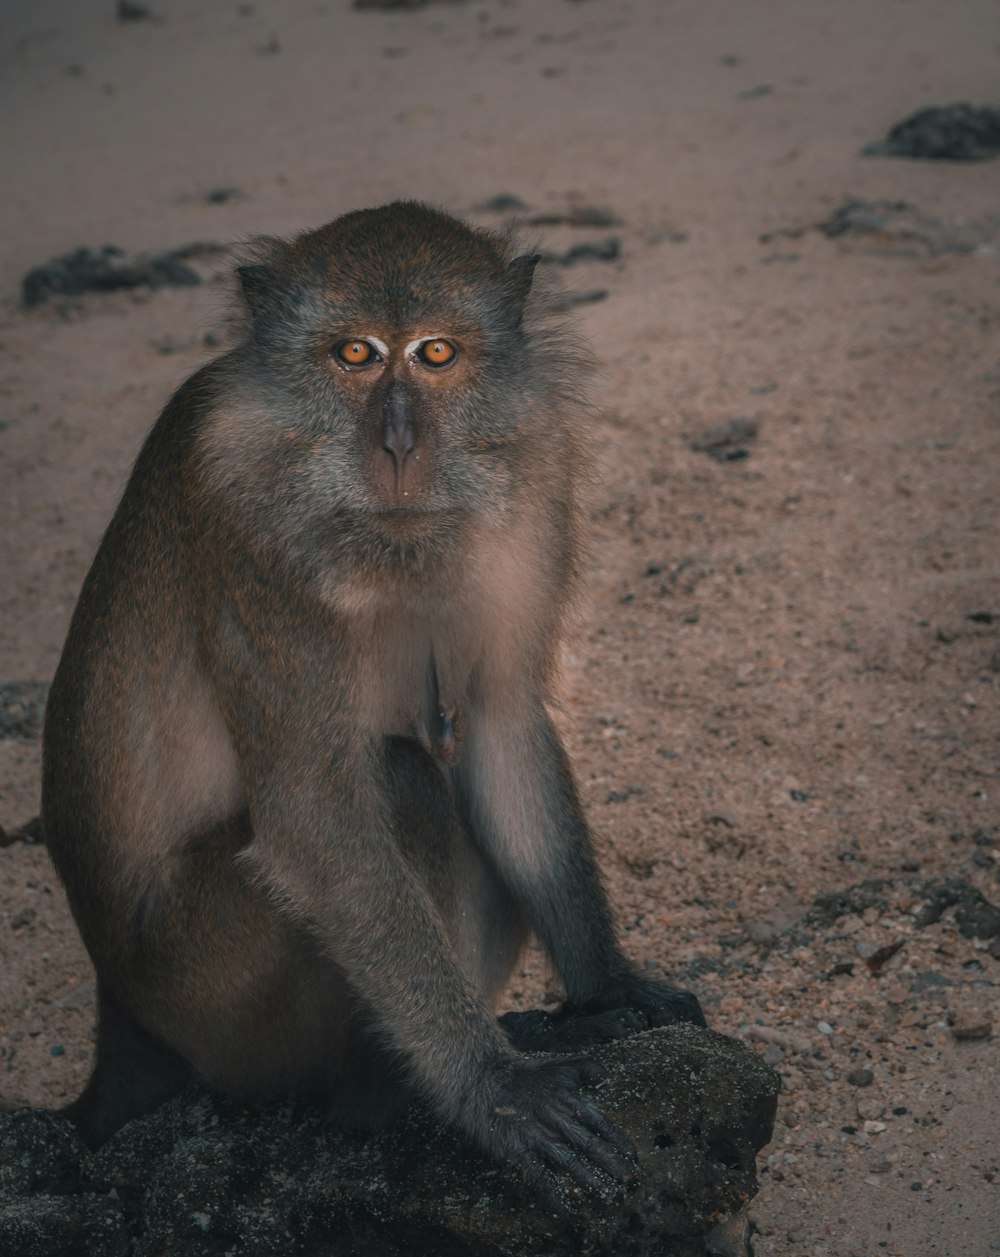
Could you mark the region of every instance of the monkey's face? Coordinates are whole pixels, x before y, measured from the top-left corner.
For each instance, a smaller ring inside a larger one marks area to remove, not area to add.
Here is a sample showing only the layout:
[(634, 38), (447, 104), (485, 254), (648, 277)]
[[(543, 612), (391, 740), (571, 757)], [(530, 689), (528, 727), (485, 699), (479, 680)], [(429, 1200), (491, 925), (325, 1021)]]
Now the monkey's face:
[(504, 241), (421, 205), (401, 203), (351, 214), (286, 245), (271, 244), (264, 263), (239, 270), (253, 318), (253, 352), (265, 368), (269, 394), (283, 394), (282, 427), (300, 434), (302, 461), (295, 460), (301, 487), (339, 512), (364, 517), (381, 530), (421, 531), (448, 513), (502, 509), (516, 489), (519, 463), (537, 410), (539, 370), (522, 316), (536, 258), (512, 258)]

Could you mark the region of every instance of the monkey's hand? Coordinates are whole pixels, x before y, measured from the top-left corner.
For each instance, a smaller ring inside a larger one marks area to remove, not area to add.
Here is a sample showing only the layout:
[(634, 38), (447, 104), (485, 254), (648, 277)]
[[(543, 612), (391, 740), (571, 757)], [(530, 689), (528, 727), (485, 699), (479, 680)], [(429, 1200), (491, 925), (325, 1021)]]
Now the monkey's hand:
[(629, 1010), (645, 1018), (647, 1028), (681, 1022), (688, 1022), (703, 1027), (707, 1024), (697, 997), (691, 992), (680, 989), (662, 980), (647, 977), (635, 972), (629, 972), (608, 983), (598, 996), (576, 1006), (566, 1005), (566, 1013), (591, 1015), (616, 1009)]
[(605, 1194), (615, 1183), (624, 1183), (635, 1171), (635, 1152), (629, 1140), (580, 1091), (584, 1085), (598, 1081), (604, 1072), (598, 1064), (580, 1059), (536, 1060), (512, 1057), (505, 1060), (488, 1072), (471, 1111), (461, 1115), (460, 1125), (490, 1157), (515, 1164), (539, 1196), (558, 1212), (562, 1207), (552, 1189), (559, 1176), (564, 1174), (586, 1190)]

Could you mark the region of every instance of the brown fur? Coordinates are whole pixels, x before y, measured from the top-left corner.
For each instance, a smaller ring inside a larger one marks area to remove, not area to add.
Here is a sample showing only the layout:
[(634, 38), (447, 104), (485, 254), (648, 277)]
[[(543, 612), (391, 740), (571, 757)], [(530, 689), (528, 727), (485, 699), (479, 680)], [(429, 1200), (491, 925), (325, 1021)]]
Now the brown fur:
[[(248, 312), (242, 343), (182, 386), (151, 433), (86, 581), (49, 701), (45, 740), (44, 817), (49, 846), (98, 972), (101, 1017), (96, 1072), (71, 1114), (94, 1143), (195, 1075), (246, 1098), (293, 1091), (321, 1094), (345, 1122), (382, 1122), (417, 1088), (442, 1115), (493, 1155), (514, 1158), (534, 1177), (549, 1163), (591, 1183), (595, 1167), (622, 1176), (624, 1140), (579, 1093), (582, 1065), (520, 1058), (491, 1012), (531, 927), (541, 936), (567, 986), (568, 1004), (602, 1035), (624, 1032), (609, 1010), (637, 1008), (648, 1022), (701, 1017), (693, 998), (638, 976), (620, 953), (565, 756), (546, 712), (559, 638), (580, 560), (578, 356), (532, 305), (532, 259), (514, 257), (508, 242), (419, 205), (399, 204), (351, 215), (289, 243), (262, 242), (241, 272)], [(458, 352), (439, 370), (403, 353), (419, 335), (449, 338)], [(361, 370), (337, 356), (341, 342), (371, 337), (387, 349)]]

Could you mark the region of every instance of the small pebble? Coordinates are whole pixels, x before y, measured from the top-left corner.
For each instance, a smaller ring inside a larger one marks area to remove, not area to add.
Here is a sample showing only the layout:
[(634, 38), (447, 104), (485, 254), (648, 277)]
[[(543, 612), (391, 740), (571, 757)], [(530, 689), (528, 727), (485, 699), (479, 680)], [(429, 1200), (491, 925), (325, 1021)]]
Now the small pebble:
[(50, 1055), (55, 1056), (62, 1056), (65, 1052), (65, 1047), (60, 1044), (50, 1046)]
[(874, 1074), (872, 1070), (864, 1068), (859, 1068), (851, 1071), (847, 1075), (847, 1082), (852, 1085), (858, 1087), (868, 1087), (874, 1082)]

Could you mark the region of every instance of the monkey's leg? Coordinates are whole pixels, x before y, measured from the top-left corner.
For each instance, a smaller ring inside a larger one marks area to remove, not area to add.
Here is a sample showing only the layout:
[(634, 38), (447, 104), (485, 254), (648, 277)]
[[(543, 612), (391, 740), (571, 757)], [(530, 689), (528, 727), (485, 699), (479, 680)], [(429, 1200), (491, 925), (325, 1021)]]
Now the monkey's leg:
[(83, 1140), (91, 1147), (99, 1146), (127, 1122), (153, 1110), (183, 1087), (192, 1077), (192, 1070), (176, 1053), (151, 1035), (117, 1002), (98, 985), (98, 1034), (95, 1066), (86, 1088), (78, 1099), (59, 1111), (76, 1125)]
[(706, 1024), (695, 995), (639, 973), (621, 951), (567, 758), (553, 726), (541, 707), (496, 704), (473, 712), (458, 783), (468, 821), (540, 938), (567, 987), (566, 1014), (595, 1015), (622, 1009), (639, 1013), (649, 1026), (682, 1021)]

